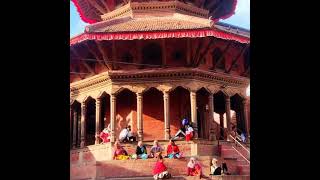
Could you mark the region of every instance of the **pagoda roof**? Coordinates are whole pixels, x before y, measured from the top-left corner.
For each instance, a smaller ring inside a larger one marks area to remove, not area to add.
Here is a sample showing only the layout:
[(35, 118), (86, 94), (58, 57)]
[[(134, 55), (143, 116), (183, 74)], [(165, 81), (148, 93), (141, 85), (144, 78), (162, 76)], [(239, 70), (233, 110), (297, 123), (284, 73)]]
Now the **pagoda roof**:
[(118, 18), (118, 19), (106, 21), (101, 22), (90, 25), (85, 28), (85, 32), (101, 32), (99, 33), (106, 32), (142, 32), (157, 31), (180, 30), (202, 29), (211, 28), (213, 24), (212, 20), (197, 17), (180, 14), (175, 13), (174, 15), (170, 16), (159, 17), (155, 16), (147, 16), (134, 18), (129, 16), (129, 17)]
[(130, 40), (152, 39), (175, 38), (193, 38), (210, 37), (214, 37), (227, 40), (231, 40), (246, 44), (250, 43), (250, 39), (251, 38), (231, 33), (214, 28), (210, 29), (183, 30), (167, 31), (161, 31), (139, 32), (125, 32), (103, 33), (83, 33), (70, 39), (70, 46), (89, 40), (99, 41), (106, 40)]
[(98, 22), (103, 21), (103, 16), (130, 3), (141, 3), (139, 4), (148, 3), (152, 3), (160, 5), (167, 4), (184, 4), (187, 6), (192, 6), (200, 8), (208, 11), (208, 16), (212, 18), (212, 20), (216, 22), (220, 19), (225, 19), (233, 15), (235, 11), (237, 0), (179, 0), (181, 1), (175, 0), (164, 0), (152, 1), (144, 2), (147, 0), (72, 0), (72, 1), (76, 7), (79, 14), (82, 20), (87, 23), (92, 24)]

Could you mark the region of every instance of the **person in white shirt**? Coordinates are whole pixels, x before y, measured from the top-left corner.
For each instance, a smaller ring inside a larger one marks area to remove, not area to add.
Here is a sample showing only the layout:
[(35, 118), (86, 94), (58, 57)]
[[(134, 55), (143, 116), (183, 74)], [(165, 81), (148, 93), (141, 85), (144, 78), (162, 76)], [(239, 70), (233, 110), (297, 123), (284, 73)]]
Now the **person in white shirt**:
[(186, 132), (186, 141), (190, 141), (192, 139), (193, 135), (193, 131), (194, 131), (192, 127), (193, 126), (187, 125)]
[(119, 137), (120, 142), (135, 141), (135, 139), (131, 132), (131, 127), (130, 125), (128, 126), (120, 132)]

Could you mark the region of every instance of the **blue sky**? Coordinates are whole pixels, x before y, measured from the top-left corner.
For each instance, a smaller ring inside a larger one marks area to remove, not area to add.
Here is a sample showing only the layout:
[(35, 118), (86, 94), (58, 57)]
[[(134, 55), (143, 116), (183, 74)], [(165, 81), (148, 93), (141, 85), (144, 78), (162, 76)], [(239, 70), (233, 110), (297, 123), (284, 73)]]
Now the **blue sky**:
[[(235, 15), (234, 15), (229, 18), (225, 20), (221, 21), (227, 23), (234, 25), (248, 29), (250, 29), (250, 0), (238, 0), (238, 3), (236, 9)], [(73, 3), (70, 0), (70, 37), (80, 34), (84, 32), (84, 28), (87, 24), (83, 22), (80, 18), (78, 13)]]

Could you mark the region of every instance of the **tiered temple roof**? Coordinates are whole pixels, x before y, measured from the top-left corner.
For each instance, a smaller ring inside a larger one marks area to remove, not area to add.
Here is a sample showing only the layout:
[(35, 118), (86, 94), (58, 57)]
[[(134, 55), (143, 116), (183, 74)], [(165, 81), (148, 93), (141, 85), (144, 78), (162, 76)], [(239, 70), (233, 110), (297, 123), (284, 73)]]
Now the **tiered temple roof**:
[[(122, 7), (129, 3), (140, 2), (145, 2), (156, 1), (154, 0), (72, 0), (77, 8), (78, 11), (83, 21), (91, 24), (97, 22), (101, 21), (103, 20), (102, 16), (105, 14)], [(208, 15), (211, 16), (214, 21), (218, 21), (220, 19), (225, 19), (229, 17), (234, 14), (235, 8), (238, 0), (176, 0), (176, 2), (182, 2), (186, 4), (190, 4), (194, 6), (208, 10)], [(158, 0), (157, 3), (162, 2), (167, 2), (173, 0)]]
[[(197, 2), (192, 4), (174, 0), (168, 1), (152, 1), (144, 2), (130, 1), (123, 5), (113, 10), (107, 11), (104, 14), (100, 15), (102, 21), (87, 26), (84, 33), (72, 38), (70, 42), (71, 45), (79, 43), (88, 40), (122, 40), (145, 39), (176, 38), (193, 37), (200, 37), (213, 36), (218, 38), (237, 41), (243, 43), (249, 43), (250, 39), (249, 32), (246, 30), (221, 23), (217, 23), (210, 15), (212, 10), (203, 8), (197, 6)], [(78, 2), (74, 0), (75, 4)]]

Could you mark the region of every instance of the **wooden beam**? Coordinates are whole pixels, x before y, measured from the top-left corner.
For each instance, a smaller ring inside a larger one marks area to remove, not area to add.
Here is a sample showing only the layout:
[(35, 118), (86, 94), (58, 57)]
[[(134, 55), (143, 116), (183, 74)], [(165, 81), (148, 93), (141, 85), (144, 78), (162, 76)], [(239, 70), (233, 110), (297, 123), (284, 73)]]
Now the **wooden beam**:
[[(118, 61), (117, 56), (117, 54), (115, 41), (114, 39), (112, 42), (112, 61), (114, 62)], [(114, 63), (112, 63), (112, 69), (117, 69), (117, 65)]]
[(110, 63), (108, 63), (109, 59), (108, 61), (109, 58), (108, 58), (106, 49), (103, 47), (102, 42), (98, 41), (95, 41), (96, 45), (97, 45), (98, 49), (102, 55), (103, 60), (105, 65), (106, 65), (109, 70), (112, 70), (112, 67)]
[(247, 45), (243, 48), (242, 49), (240, 52), (232, 62), (231, 66), (230, 67), (226, 72), (228, 73), (232, 70), (233, 66), (237, 63), (238, 59), (242, 56), (245, 51), (249, 46)]
[(205, 4), (207, 0), (202, 0), (201, 8), (204, 8)]
[(232, 42), (233, 41), (229, 42), (225, 49), (223, 51), (220, 57), (217, 61), (218, 62), (214, 62), (216, 63), (214, 64), (212, 69), (215, 70), (217, 64), (219, 64), (222, 59), (223, 59), (224, 55), (227, 51), (232, 43)]
[(165, 39), (161, 39), (162, 54), (162, 67), (165, 67), (167, 65), (166, 58), (166, 46)]
[(79, 59), (82, 65), (83, 64), (86, 68), (91, 74), (95, 74), (94, 70), (84, 61), (81, 59), (83, 59), (80, 55), (75, 49), (71, 47), (71, 51), (78, 57), (76, 58), (80, 58)]
[[(138, 62), (136, 63), (141, 64), (143, 63), (142, 50), (142, 40), (136, 40), (137, 54), (137, 60)], [(143, 65), (140, 65), (139, 68), (143, 68)]]
[(207, 46), (204, 51), (200, 56), (196, 62), (195, 65), (196, 63), (196, 67), (200, 65), (199, 64), (204, 56), (205, 56), (213, 43), (213, 42), (217, 39), (214, 38), (210, 39), (210, 40)]
[(99, 11), (101, 14), (105, 14), (107, 11), (96, 2), (96, 0), (86, 0), (86, 1)]
[(202, 48), (204, 40), (204, 38), (199, 40), (200, 42), (196, 51), (195, 56), (194, 54), (192, 65), (194, 66), (195, 65), (195, 61), (197, 60), (199, 56), (200, 50)]
[(103, 1), (100, 1), (104, 6), (108, 13), (109, 11), (110, 13), (110, 10), (106, 2), (104, 1), (106, 0), (101, 0)]
[(187, 52), (186, 58), (187, 62), (187, 66), (190, 66), (191, 62), (191, 41), (190, 43), (191, 39), (189, 38), (187, 38), (187, 50), (186, 54)]
[(101, 53), (97, 52), (97, 49), (93, 47), (91, 47), (93, 46), (89, 44), (89, 42), (88, 40), (85, 44), (90, 53), (94, 55), (95, 57), (95, 58), (100, 65), (106, 66), (105, 64), (100, 61), (100, 60), (104, 59), (100, 56), (102, 56)]
[(242, 75), (247, 76), (249, 75), (250, 71), (250, 65)]

